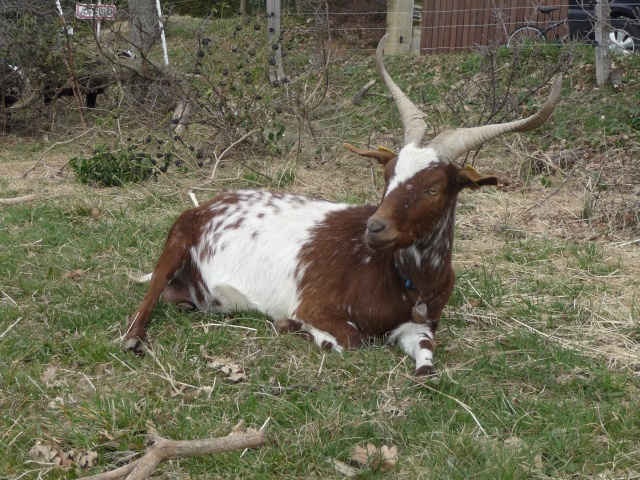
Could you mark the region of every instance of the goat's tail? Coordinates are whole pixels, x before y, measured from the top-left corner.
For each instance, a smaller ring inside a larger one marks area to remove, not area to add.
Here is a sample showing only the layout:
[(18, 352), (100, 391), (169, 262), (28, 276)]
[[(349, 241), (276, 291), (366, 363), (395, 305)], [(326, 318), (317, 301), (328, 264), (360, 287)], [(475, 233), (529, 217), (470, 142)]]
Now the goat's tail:
[(137, 283), (144, 283), (149, 282), (152, 276), (152, 273), (148, 273), (150, 274), (142, 275), (138, 276), (138, 275), (127, 274), (128, 277), (132, 282)]

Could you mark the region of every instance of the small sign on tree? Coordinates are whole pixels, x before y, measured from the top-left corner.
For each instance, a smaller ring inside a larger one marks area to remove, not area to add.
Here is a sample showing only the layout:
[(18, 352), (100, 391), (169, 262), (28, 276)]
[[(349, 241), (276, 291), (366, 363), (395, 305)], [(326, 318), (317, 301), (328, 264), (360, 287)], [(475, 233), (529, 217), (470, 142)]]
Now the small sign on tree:
[(88, 4), (76, 4), (76, 18), (80, 19), (101, 20), (114, 20), (116, 13), (116, 5)]

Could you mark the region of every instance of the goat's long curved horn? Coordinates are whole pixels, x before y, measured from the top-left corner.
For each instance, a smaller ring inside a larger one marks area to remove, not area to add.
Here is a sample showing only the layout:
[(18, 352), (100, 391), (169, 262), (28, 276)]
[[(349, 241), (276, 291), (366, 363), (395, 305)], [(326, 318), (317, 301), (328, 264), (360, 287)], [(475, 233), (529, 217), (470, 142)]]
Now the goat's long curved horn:
[(506, 123), (469, 128), (463, 128), (445, 131), (433, 139), (428, 146), (432, 148), (437, 152), (440, 159), (446, 162), (451, 162), (461, 155), (481, 146), (485, 142), (504, 134), (512, 132), (524, 132), (533, 130), (545, 123), (555, 109), (562, 87), (562, 76), (559, 75), (546, 102), (538, 112), (524, 119)]
[(401, 122), (404, 128), (404, 145), (412, 143), (419, 147), (427, 128), (426, 124), (423, 119), (425, 115), (421, 110), (417, 108), (411, 100), (405, 95), (391, 78), (384, 65), (383, 58), (383, 53), (389, 34), (385, 34), (379, 42), (376, 52), (376, 62), (379, 73), (384, 83), (390, 91), (399, 111)]
[(359, 155), (377, 160), (381, 164), (385, 165), (391, 160), (397, 157), (397, 153), (379, 146), (377, 150), (368, 150), (360, 149), (348, 143), (343, 143), (343, 146), (349, 150)]

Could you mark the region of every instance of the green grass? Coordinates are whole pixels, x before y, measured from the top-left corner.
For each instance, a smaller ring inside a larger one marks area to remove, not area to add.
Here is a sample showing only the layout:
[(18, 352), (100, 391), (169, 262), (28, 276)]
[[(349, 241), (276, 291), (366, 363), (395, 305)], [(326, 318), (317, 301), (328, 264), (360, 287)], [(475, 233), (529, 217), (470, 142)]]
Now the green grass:
[[(640, 413), (637, 378), (630, 372), (609, 367), (604, 359), (581, 347), (579, 331), (590, 321), (571, 302), (580, 296), (601, 295), (606, 283), (574, 286), (553, 263), (556, 257), (593, 276), (621, 269), (592, 244), (530, 239), (505, 243), (501, 253), (483, 260), (484, 266), (460, 270), (455, 292), (440, 333), (437, 360), (441, 374), (437, 382), (417, 383), (410, 378), (411, 362), (394, 349), (380, 345), (342, 355), (328, 353), (293, 336), (276, 336), (267, 319), (249, 314), (235, 316), (227, 328), (202, 327), (209, 322), (220, 323), (224, 318), (201, 313), (185, 314), (171, 306), (158, 305), (150, 329), (153, 351), (142, 359), (121, 352), (119, 340), (127, 316), (139, 303), (145, 288), (128, 283), (125, 273), (130, 270), (149, 271), (160, 248), (166, 229), (181, 206), (173, 200), (151, 199), (104, 206), (98, 219), (87, 214), (91, 197), (4, 209), (0, 227), (2, 292), (0, 338), (0, 422), (3, 432), (0, 454), (3, 477), (36, 477), (41, 468), (25, 462), (36, 439), (70, 449), (96, 451), (99, 456), (94, 471), (111, 468), (127, 451), (142, 451), (148, 425), (153, 423), (163, 436), (182, 440), (226, 435), (240, 419), (259, 427), (270, 417), (267, 445), (240, 458), (240, 451), (162, 466), (165, 475), (246, 478), (340, 477), (324, 459), (346, 459), (353, 445), (366, 442), (398, 446), (400, 459), (394, 478), (506, 478), (587, 476), (638, 471), (637, 445), (640, 440)], [(249, 378), (246, 383), (232, 384), (200, 359), (202, 345), (213, 355), (231, 356), (241, 363)], [(53, 468), (48, 478), (71, 478), (75, 473)], [(512, 265), (529, 271), (510, 282)], [(52, 366), (57, 367), (52, 380), (42, 376)], [(472, 309), (468, 303), (480, 294), (482, 300)], [(76, 270), (83, 272), (71, 280), (64, 273)], [(173, 385), (189, 385), (179, 393)], [(393, 405), (402, 415), (392, 415)]]
[[(229, 318), (199, 312), (187, 314), (170, 305), (157, 305), (149, 329), (152, 351), (142, 358), (122, 352), (120, 340), (128, 317), (141, 302), (146, 286), (130, 283), (126, 273), (151, 272), (173, 219), (192, 203), (186, 193), (193, 188), (200, 200), (225, 188), (266, 188), (302, 191), (357, 204), (375, 200), (368, 162), (338, 152), (343, 141), (392, 147), (398, 141), (396, 112), (379, 84), (359, 107), (336, 108), (376, 75), (370, 57), (354, 57), (331, 65), (332, 104), (317, 109), (316, 138), (304, 137), (307, 149), (296, 162), (287, 142), (297, 136), (295, 113), (282, 113), (284, 141), (273, 143), (271, 152), (234, 149), (221, 164), (216, 177), (232, 180), (212, 184), (197, 169), (175, 170), (153, 182), (98, 190), (73, 183), (73, 178), (48, 179), (34, 173), (22, 185), (9, 175), (0, 179), (0, 197), (14, 196), (27, 189), (40, 194), (36, 202), (0, 207), (0, 478), (73, 478), (114, 469), (129, 455), (142, 453), (150, 425), (165, 437), (184, 440), (227, 435), (240, 420), (257, 429), (269, 419), (266, 446), (246, 453), (234, 452), (162, 464), (158, 478), (343, 478), (326, 459), (348, 460), (353, 445), (369, 443), (398, 447), (397, 470), (389, 475), (364, 471), (358, 478), (466, 478), (489, 479), (554, 478), (636, 478), (640, 473), (640, 412), (637, 247), (617, 248), (604, 241), (590, 241), (573, 236), (535, 230), (527, 218), (493, 218), (512, 203), (539, 204), (538, 181), (512, 193), (493, 190), (464, 196), (459, 204), (454, 264), (458, 279), (436, 339), (437, 380), (412, 379), (413, 361), (379, 341), (354, 353), (331, 354), (292, 335), (277, 336), (267, 318), (249, 311)], [(603, 142), (613, 133), (629, 132), (628, 107), (639, 94), (635, 91), (617, 92), (604, 88), (582, 97), (569, 89), (552, 122), (540, 132), (521, 136), (524, 144), (555, 145), (559, 139), (581, 146)], [(439, 128), (459, 123), (441, 104), (442, 93), (464, 75), (473, 75), (482, 63), (476, 54), (441, 58), (390, 58), (389, 69), (403, 88), (412, 85), (411, 96), (436, 111), (429, 122)], [(82, 471), (35, 463), (29, 452), (37, 441), (69, 450), (97, 452), (96, 465)], [(0, 167), (41, 157), (47, 144), (20, 140), (0, 153)], [(247, 382), (233, 383), (205, 362), (200, 352), (235, 359), (247, 375)], [(183, 40), (182, 51), (189, 52), (186, 35), (195, 24), (186, 21), (169, 32)], [(212, 140), (196, 129), (185, 141), (199, 148)], [(592, 89), (582, 69), (565, 83)], [(130, 129), (133, 139), (147, 137), (151, 128)], [(638, 60), (624, 58), (621, 67), (632, 73)], [(556, 221), (568, 216), (572, 206), (561, 204)], [(48, 194), (45, 190), (67, 184), (64, 194)], [(265, 95), (274, 104), (282, 101), (277, 92)]]

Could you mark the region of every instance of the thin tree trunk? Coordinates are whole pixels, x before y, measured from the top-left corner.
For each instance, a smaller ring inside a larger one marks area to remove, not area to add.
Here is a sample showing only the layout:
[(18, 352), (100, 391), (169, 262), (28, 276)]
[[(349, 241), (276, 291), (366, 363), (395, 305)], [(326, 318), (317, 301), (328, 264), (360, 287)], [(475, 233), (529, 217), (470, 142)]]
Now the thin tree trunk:
[(595, 7), (595, 12), (597, 19), (595, 31), (596, 43), (596, 83), (599, 87), (605, 85), (609, 77), (611, 63), (609, 45), (609, 36), (611, 28), (610, 21), (610, 10), (608, 0), (597, 0)]
[(273, 66), (269, 71), (270, 82), (273, 83), (280, 81), (285, 77), (282, 64), (282, 53), (281, 46), (279, 39), (281, 32), (281, 0), (267, 0), (266, 5), (267, 5), (268, 27), (268, 40), (272, 50), (272, 62), (269, 63)]
[(128, 0), (129, 10), (129, 39), (131, 43), (138, 51), (141, 57), (146, 58), (159, 35), (160, 31), (159, 26), (159, 20), (156, 8), (155, 0)]
[(240, 10), (243, 23), (247, 23), (248, 17), (247, 0), (240, 0)]

